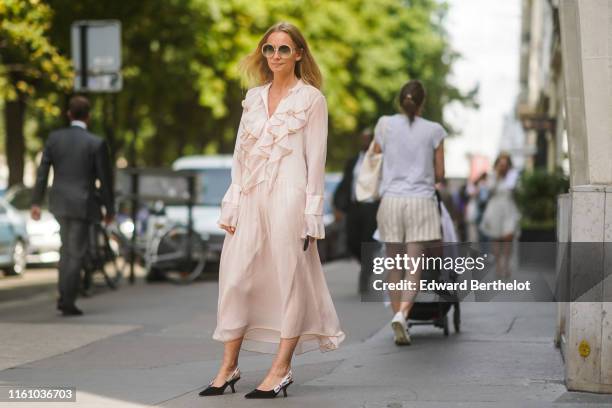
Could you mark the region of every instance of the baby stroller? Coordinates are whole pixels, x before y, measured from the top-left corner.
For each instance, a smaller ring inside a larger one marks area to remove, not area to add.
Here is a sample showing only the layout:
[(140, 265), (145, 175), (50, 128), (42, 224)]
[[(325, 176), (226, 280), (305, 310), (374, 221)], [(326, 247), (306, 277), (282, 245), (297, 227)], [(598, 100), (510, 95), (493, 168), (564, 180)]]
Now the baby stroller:
[[(460, 332), (461, 318), (459, 296), (455, 291), (439, 291), (420, 291), (418, 294), (407, 318), (407, 323), (408, 327), (416, 325), (432, 325), (442, 329), (445, 336), (449, 336), (449, 319), (448, 314), (452, 306), (453, 310), (452, 320), (455, 332)], [(422, 270), (421, 279), (438, 282), (456, 282), (457, 278), (457, 274), (452, 271), (434, 271)]]
[[(421, 291), (417, 296), (413, 305), (407, 318), (407, 323), (408, 327), (416, 325), (432, 325), (442, 329), (445, 336), (449, 336), (449, 324), (448, 313), (452, 306), (453, 309), (453, 325), (456, 333), (460, 333), (461, 319), (459, 297), (457, 293), (453, 291), (436, 291), (432, 292), (426, 291)], [(454, 244), (457, 240), (451, 218), (441, 199), (439, 192), (436, 189), (436, 194), (442, 227), (443, 244), (437, 248), (440, 255), (445, 256), (452, 255), (453, 250), (455, 249)], [(453, 283), (457, 281), (457, 275), (454, 271), (422, 270), (421, 279), (438, 282), (451, 282)]]
[(449, 330), (448, 313), (452, 305), (454, 310), (453, 315), (453, 323), (456, 334), (460, 332), (460, 324), (461, 320), (459, 302), (418, 302), (414, 304), (409, 314), (407, 321), (408, 327), (415, 325), (432, 325), (436, 327), (442, 328), (445, 336), (449, 336)]

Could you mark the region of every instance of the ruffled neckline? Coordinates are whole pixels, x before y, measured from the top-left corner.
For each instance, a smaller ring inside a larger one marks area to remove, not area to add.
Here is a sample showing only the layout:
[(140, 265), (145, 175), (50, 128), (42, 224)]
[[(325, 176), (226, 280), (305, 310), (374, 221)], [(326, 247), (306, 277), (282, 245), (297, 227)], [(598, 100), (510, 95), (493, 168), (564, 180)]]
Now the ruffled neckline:
[(288, 137), (303, 128), (306, 124), (306, 113), (309, 107), (309, 98), (299, 96), (298, 91), (306, 86), (300, 78), (298, 82), (280, 102), (272, 116), (268, 116), (267, 99), (271, 82), (248, 93), (242, 105), (244, 109), (242, 123), (239, 134), (240, 141), (238, 158), (242, 167), (242, 192), (247, 193), (258, 184), (267, 180), (269, 190), (271, 190), (276, 180), (281, 159), (292, 153)]

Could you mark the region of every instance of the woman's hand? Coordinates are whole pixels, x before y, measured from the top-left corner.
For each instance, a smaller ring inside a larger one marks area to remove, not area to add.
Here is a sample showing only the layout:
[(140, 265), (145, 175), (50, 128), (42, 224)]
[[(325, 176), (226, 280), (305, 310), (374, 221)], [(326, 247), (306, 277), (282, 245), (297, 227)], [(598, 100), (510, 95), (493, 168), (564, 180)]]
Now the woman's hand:
[(377, 154), (380, 153), (382, 153), (382, 149), (378, 142), (374, 142), (373, 152)]
[(225, 225), (220, 225), (221, 228), (226, 231), (230, 233), (230, 234), (234, 234), (236, 227)]
[(312, 237), (313, 236), (306, 235), (306, 239), (304, 239), (304, 243), (303, 250), (306, 251), (310, 245), (310, 244), (314, 244), (314, 242), (316, 238)]

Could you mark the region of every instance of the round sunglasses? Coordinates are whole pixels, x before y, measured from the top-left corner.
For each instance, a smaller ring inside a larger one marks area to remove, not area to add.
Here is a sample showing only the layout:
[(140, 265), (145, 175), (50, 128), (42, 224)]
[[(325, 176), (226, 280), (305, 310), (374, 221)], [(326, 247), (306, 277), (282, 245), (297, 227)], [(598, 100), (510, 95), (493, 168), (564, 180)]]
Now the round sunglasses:
[(269, 58), (273, 57), (277, 51), (280, 57), (284, 59), (291, 57), (294, 51), (292, 47), (288, 45), (284, 44), (278, 46), (278, 48), (273, 45), (269, 43), (267, 43), (262, 46), (262, 53), (264, 57)]

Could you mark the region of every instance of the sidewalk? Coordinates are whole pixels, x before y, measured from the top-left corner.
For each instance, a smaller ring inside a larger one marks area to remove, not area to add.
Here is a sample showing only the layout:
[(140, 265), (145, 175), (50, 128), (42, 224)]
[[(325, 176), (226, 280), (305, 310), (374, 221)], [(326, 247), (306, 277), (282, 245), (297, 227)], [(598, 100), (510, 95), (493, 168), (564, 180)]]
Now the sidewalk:
[[(462, 332), (445, 338), (439, 329), (420, 326), (412, 329), (413, 346), (395, 347), (388, 324), (392, 314), (379, 303), (362, 303), (356, 293), (357, 263), (341, 261), (325, 265), (326, 275), (347, 339), (340, 349), (327, 353), (312, 352), (295, 357), (293, 364), (295, 383), (288, 388), (289, 397), (276, 402), (287, 407), (420, 407), (612, 406), (612, 397), (567, 392), (563, 383), (563, 367), (560, 354), (553, 344), (556, 305), (551, 303), (462, 303)], [(271, 402), (246, 400), (242, 395), (258, 385), (272, 360), (270, 355), (242, 352), (240, 365), (243, 375), (237, 386), (237, 394), (202, 399), (196, 395), (215, 374), (223, 346), (211, 339), (216, 319), (217, 283), (212, 281), (182, 287), (165, 284), (146, 284), (139, 280), (134, 286), (124, 285), (119, 291), (104, 293), (79, 302), (86, 316), (69, 319), (58, 317), (50, 299), (38, 299), (29, 303), (0, 310), (0, 384), (76, 386), (78, 406), (240, 407), (268, 407)], [(75, 407), (74, 403), (53, 403), (53, 407)], [(5, 406), (26, 407), (23, 402)]]

